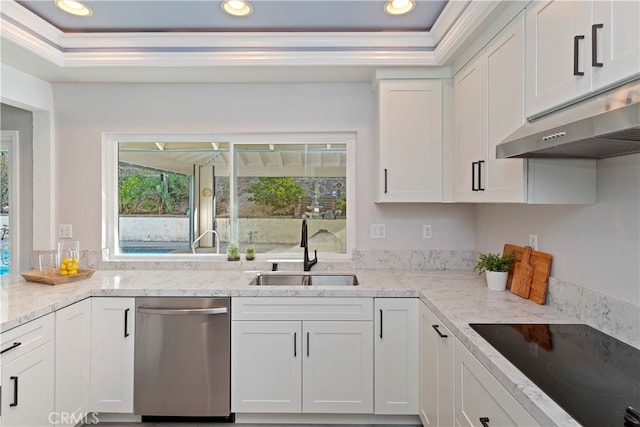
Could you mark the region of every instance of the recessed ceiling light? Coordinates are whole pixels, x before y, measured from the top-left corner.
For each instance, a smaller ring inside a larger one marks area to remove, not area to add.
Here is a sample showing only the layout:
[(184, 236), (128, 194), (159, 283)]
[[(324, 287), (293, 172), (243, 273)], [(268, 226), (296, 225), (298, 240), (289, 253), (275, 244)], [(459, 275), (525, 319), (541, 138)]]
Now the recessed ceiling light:
[(81, 2), (73, 0), (55, 0), (55, 5), (62, 10), (68, 13), (78, 16), (88, 16), (92, 15), (92, 10)]
[(388, 0), (385, 5), (384, 9), (387, 14), (394, 15), (400, 15), (405, 14), (411, 11), (415, 8), (415, 0)]
[(227, 13), (234, 16), (246, 16), (252, 13), (252, 7), (248, 1), (242, 0), (224, 0), (221, 4), (221, 8)]

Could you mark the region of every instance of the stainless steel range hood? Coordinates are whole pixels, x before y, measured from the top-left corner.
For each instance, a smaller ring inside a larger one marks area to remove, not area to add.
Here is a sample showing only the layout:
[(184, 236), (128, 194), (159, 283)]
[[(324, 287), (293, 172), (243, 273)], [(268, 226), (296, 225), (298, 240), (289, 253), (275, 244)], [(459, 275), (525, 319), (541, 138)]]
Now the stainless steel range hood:
[(589, 158), (598, 159), (640, 152), (640, 81), (636, 81), (591, 98), (528, 123), (496, 146), (496, 158)]

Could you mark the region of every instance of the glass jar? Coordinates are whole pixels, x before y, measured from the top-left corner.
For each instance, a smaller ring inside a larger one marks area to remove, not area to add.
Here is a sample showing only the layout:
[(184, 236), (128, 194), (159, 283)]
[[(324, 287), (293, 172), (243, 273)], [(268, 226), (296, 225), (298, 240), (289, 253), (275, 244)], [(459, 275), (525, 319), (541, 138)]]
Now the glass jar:
[(59, 266), (58, 271), (61, 276), (74, 275), (78, 273), (79, 260), (80, 254), (80, 246), (79, 241), (64, 240), (58, 242), (58, 260)]

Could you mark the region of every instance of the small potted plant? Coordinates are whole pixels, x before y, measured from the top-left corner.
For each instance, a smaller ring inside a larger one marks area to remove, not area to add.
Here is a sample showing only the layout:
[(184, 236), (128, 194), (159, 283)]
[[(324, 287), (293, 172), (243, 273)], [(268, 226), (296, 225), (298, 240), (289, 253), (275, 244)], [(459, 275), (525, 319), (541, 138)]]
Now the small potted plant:
[(504, 291), (506, 288), (507, 279), (509, 270), (515, 261), (515, 257), (514, 253), (503, 255), (488, 253), (481, 253), (473, 270), (481, 274), (484, 272), (489, 289), (499, 291)]
[(237, 245), (230, 244), (227, 249), (227, 257), (228, 261), (236, 261), (240, 260), (239, 251), (239, 249)]
[(250, 247), (247, 247), (245, 255), (246, 259), (250, 261), (255, 259), (255, 248), (252, 246), (248, 246)]

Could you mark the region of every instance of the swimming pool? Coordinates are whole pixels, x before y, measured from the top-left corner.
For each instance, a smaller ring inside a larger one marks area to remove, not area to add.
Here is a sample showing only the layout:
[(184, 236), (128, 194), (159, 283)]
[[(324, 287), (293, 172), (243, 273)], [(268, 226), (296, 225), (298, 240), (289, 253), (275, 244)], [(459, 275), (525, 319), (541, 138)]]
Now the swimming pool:
[[(5, 275), (9, 273), (9, 267), (3, 264), (0, 264), (0, 276)], [(5, 251), (3, 255), (4, 258), (4, 262), (7, 263), (9, 262), (9, 255), (8, 251)]]
[(164, 248), (154, 248), (134, 247), (128, 248), (121, 248), (121, 253), (126, 254), (156, 254), (169, 253), (174, 251), (174, 249)]

